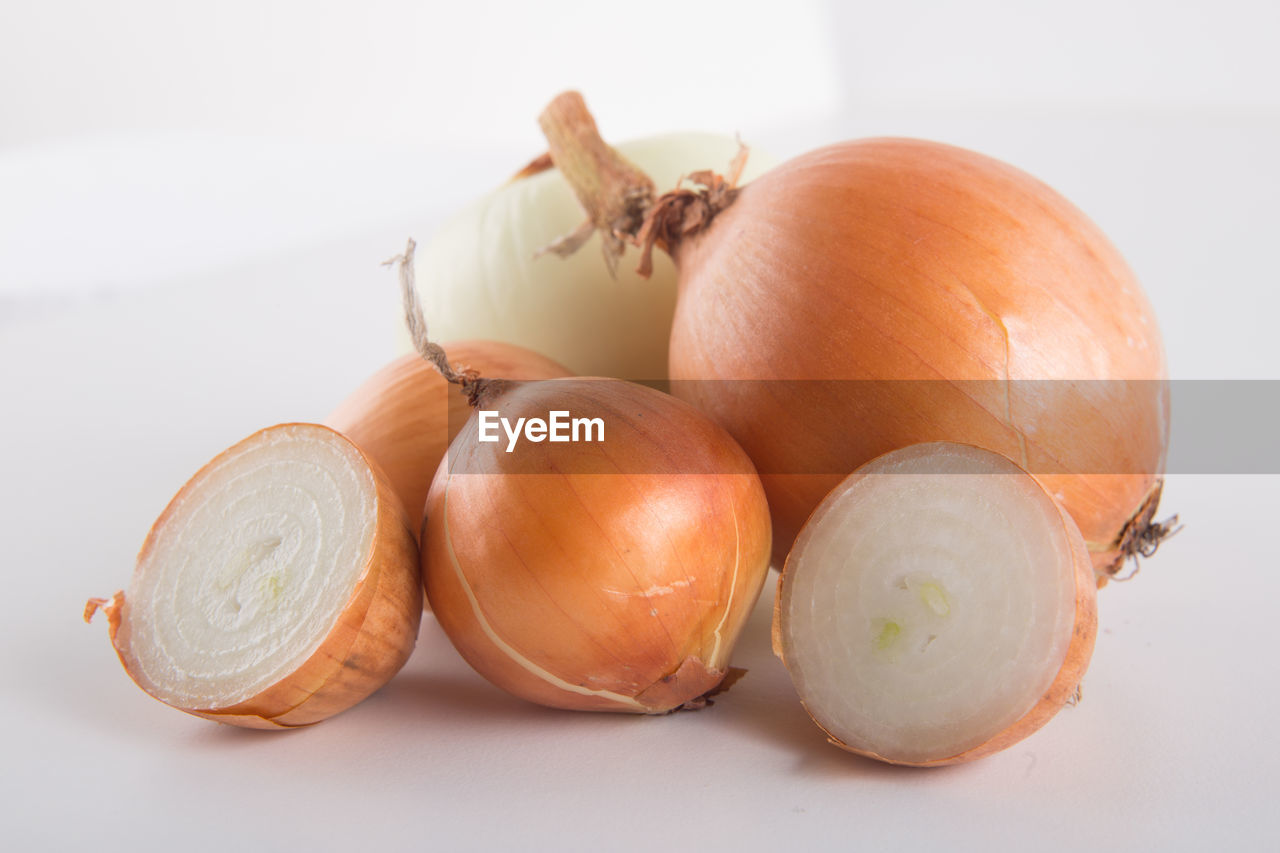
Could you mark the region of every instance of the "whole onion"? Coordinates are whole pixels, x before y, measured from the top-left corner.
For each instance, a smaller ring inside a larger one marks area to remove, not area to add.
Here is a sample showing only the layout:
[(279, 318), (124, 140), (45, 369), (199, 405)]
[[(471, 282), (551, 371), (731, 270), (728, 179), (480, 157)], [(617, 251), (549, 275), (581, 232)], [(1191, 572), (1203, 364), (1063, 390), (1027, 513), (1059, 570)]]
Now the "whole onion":
[(578, 710), (662, 713), (699, 701), (727, 677), (731, 652), (762, 587), (769, 566), (770, 521), (763, 489), (746, 455), (723, 430), (690, 405), (654, 389), (620, 380), (567, 378), (481, 387), (475, 405), (508, 419), (543, 418), (556, 409), (605, 423), (599, 445), (520, 442), (509, 454), (503, 445), (477, 442), (477, 417), (471, 417), (433, 479), (426, 503), (422, 563), (427, 598), (442, 628), (465, 659), (491, 682), (520, 697), (543, 705)]
[[(925, 441), (950, 440), (998, 451), (1034, 472), (1072, 515), (1088, 544), (1101, 584), (1129, 557), (1149, 552), (1170, 527), (1151, 521), (1159, 499), (1168, 439), (1169, 402), (1162, 342), (1151, 307), (1121, 255), (1086, 216), (1046, 185), (1005, 163), (959, 148), (920, 140), (872, 139), (832, 145), (792, 159), (742, 187), (707, 173), (701, 190), (679, 189), (658, 199), (634, 239), (669, 251), (679, 268), (679, 295), (669, 348), (673, 391), (710, 414), (742, 444), (761, 473), (773, 513), (775, 562), (782, 561), (806, 517), (846, 474), (884, 452)], [(543, 114), (588, 134), (578, 114), (581, 99), (567, 92)], [(574, 182), (589, 194), (590, 181)]]
[[(399, 263), (407, 320), (416, 349), (447, 381), (457, 384), (475, 409), (438, 467), (427, 495), (422, 533), (422, 575), (430, 606), (443, 630), (471, 666), (496, 685), (533, 702), (567, 709), (657, 714), (700, 703), (728, 677), (730, 654), (761, 589), (769, 565), (770, 523), (764, 491), (750, 461), (732, 437), (693, 406), (654, 389), (626, 381), (587, 377), (515, 382), (455, 369), (442, 348), (429, 341), (413, 278), (413, 241)], [(554, 425), (557, 414), (574, 423), (558, 439)]]

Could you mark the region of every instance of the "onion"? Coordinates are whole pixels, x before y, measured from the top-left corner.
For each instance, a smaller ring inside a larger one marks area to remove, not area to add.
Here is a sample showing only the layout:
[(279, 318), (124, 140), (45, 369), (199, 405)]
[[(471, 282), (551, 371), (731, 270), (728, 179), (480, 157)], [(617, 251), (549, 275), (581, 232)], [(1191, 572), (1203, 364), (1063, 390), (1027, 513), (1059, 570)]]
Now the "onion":
[(803, 528), (786, 562), (775, 610), (774, 643), (808, 712), (838, 747), (884, 761), (921, 766), (964, 762), (1004, 749), (1040, 728), (1075, 694), (1090, 657), (1096, 634), (1096, 590), (1090, 558), (1075, 523), (1031, 476), (1000, 455), (964, 445), (937, 443), (912, 446), (875, 459), (844, 480), (824, 499)]
[(400, 504), (383, 477), (354, 444), (325, 426), (289, 423), (262, 430), (215, 457), (181, 489), (155, 523), (141, 550), (128, 593), (88, 601), (86, 621), (102, 606), (107, 611), (111, 641), (128, 674), (144, 691), (175, 708), (220, 722), (253, 728), (278, 729), (312, 724), (353, 706), (388, 681), (403, 666), (414, 646), (423, 607), (416, 546)]
[[(400, 267), (411, 330), (419, 351), (451, 381), (460, 384), (476, 409), (435, 474), (426, 502), (421, 569), (431, 609), (455, 647), (481, 675), (515, 695), (548, 706), (580, 710), (658, 713), (697, 705), (726, 678), (731, 650), (760, 592), (768, 568), (770, 531), (767, 503), (753, 465), (729, 435), (688, 404), (653, 389), (620, 380), (564, 378), (520, 383), (492, 380), (454, 370), (441, 350), (428, 341), (413, 287), (412, 241)], [(506, 434), (519, 419), (548, 419), (558, 410), (575, 419), (600, 422), (599, 434), (586, 429), (576, 441), (557, 442), (526, 429), (523, 441)], [(507, 419), (498, 442), (481, 441), (482, 417)]]
[[(584, 212), (558, 170), (533, 167), (475, 203), (441, 228), (417, 253), (419, 279), (434, 284), (420, 294), (435, 335), (444, 340), (471, 338), (498, 340), (524, 346), (560, 362), (577, 374), (653, 380), (666, 379), (669, 334), (676, 291), (675, 268), (665, 257), (657, 260), (651, 280), (645, 283), (625, 258), (617, 270), (617, 281), (609, 280), (611, 259), (601, 262), (601, 238), (592, 238), (583, 251), (564, 261), (538, 254), (581, 226)], [(732, 138), (709, 134), (679, 133), (621, 144), (618, 149), (664, 187), (673, 186), (688, 171), (729, 163), (739, 146)], [(773, 161), (755, 151), (746, 166), (747, 176), (761, 174)]]
[[(420, 519), (430, 479), (452, 440), (467, 419), (469, 409), (465, 396), (453, 389), (438, 372), (415, 353), (401, 356), (372, 375), (325, 419), (324, 424), (348, 437), (381, 468), (412, 519)], [(461, 341), (444, 347), (451, 361), (479, 370), (489, 376), (513, 379), (542, 379), (569, 375), (567, 370), (549, 359), (524, 348), (493, 341)]]
[[(670, 344), (670, 376), (674, 391), (712, 416), (739, 441), (760, 470), (773, 512), (775, 558), (781, 562), (803, 522), (840, 478), (881, 453), (923, 441), (954, 440), (999, 451), (1036, 473), (1072, 515), (1087, 541), (1101, 585), (1129, 556), (1149, 553), (1172, 525), (1154, 523), (1168, 440), (1168, 392), (1162, 343), (1150, 305), (1119, 253), (1081, 212), (1045, 185), (1006, 164), (959, 148), (917, 140), (874, 139), (833, 145), (791, 160), (743, 187), (709, 174), (699, 177), (704, 189), (670, 192), (656, 202), (633, 239), (671, 252), (679, 267), (679, 295)], [(552, 102), (543, 119), (561, 125), (552, 157), (580, 164), (573, 152), (602, 146), (579, 98), (569, 93)], [(617, 197), (625, 188), (593, 189), (591, 163), (568, 177), (584, 196)]]

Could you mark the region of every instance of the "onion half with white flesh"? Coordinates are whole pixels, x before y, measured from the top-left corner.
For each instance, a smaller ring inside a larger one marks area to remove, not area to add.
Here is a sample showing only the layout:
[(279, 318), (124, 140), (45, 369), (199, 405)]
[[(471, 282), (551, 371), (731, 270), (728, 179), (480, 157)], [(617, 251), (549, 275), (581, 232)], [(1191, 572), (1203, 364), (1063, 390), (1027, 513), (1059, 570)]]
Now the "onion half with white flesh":
[(853, 473), (826, 497), (804, 527), (786, 561), (775, 609), (774, 643), (810, 716), (838, 747), (887, 762), (923, 766), (964, 762), (1004, 749), (1040, 728), (1074, 695), (1092, 653), (1096, 629), (1096, 590), (1090, 557), (1075, 523), (1032, 476), (1001, 455), (965, 445), (940, 442), (912, 446), (877, 458)]
[(111, 640), (129, 676), (152, 697), (189, 713), (240, 726), (270, 729), (309, 725), (353, 706), (388, 681), (407, 660), (416, 639), (422, 608), (416, 545), (403, 509), (383, 476), (354, 444), (330, 428), (308, 424), (284, 424), (259, 431), (213, 459), (181, 489), (153, 526), (141, 550), (128, 593), (118, 592), (110, 601), (91, 599), (85, 610), (86, 621), (101, 606), (109, 616)]

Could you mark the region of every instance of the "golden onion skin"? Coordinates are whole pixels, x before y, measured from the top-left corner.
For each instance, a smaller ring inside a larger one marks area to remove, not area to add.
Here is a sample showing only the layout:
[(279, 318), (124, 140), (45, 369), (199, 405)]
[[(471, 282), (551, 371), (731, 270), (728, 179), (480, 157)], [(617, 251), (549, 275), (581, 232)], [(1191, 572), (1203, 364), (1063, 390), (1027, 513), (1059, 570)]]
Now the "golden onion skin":
[[(791, 160), (752, 182), (707, 227), (672, 248), (680, 270), (680, 291), (670, 345), (672, 380), (766, 380), (757, 382), (674, 382), (672, 391), (711, 415), (738, 440), (759, 468), (773, 513), (775, 562), (780, 566), (806, 517), (842, 477), (883, 452), (936, 439), (968, 443), (1000, 452), (1034, 472), (1072, 515), (1087, 541), (1101, 583), (1123, 563), (1122, 538), (1155, 512), (1167, 448), (1169, 403), (1163, 347), (1152, 308), (1122, 256), (1087, 217), (1048, 186), (1009, 165), (956, 147), (908, 139), (872, 139), (829, 146)], [(932, 380), (928, 382), (810, 383), (775, 380)]]
[(761, 589), (770, 557), (770, 526), (764, 492), (749, 459), (723, 430), (685, 403), (653, 389), (613, 380), (562, 379), (508, 386), (480, 400), (479, 409), (498, 409), (504, 417), (545, 416), (551, 408), (605, 420), (603, 444), (522, 443), (510, 454), (502, 444), (477, 444), (474, 416), (456, 440), (434, 479), (426, 502), (422, 562), (426, 594), (442, 628), (467, 661), (493, 683), (522, 698), (548, 706), (580, 710), (662, 713), (698, 700), (724, 678), (730, 651)]

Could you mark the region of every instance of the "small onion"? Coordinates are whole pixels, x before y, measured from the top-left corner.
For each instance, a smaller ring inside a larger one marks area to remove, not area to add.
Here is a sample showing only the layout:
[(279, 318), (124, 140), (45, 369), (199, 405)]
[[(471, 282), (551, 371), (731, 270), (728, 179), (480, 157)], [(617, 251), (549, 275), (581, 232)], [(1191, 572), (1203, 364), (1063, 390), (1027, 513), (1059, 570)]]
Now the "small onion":
[(129, 676), (146, 692), (175, 708), (219, 722), (260, 729), (281, 729), (313, 724), (353, 706), (387, 682), (404, 664), (414, 647), (422, 611), (417, 548), (400, 503), (381, 474), (352, 442), (324, 426), (288, 423), (259, 431), (214, 458), (180, 490), (153, 526), (141, 550), (128, 593), (88, 601), (86, 621), (102, 606), (108, 615), (110, 639)]
[(508, 455), (500, 445), (477, 443), (475, 417), (459, 436), (433, 482), (427, 501), (422, 568), (428, 599), (439, 623), (464, 658), (492, 683), (533, 702), (567, 709), (661, 713), (700, 699), (726, 677), (730, 652), (762, 587), (769, 563), (769, 518), (764, 493), (748, 459), (729, 436), (686, 403), (643, 386), (611, 380), (561, 379), (516, 385), (478, 396), (477, 406), (508, 418), (543, 417), (555, 409), (605, 421), (607, 433), (597, 452), (567, 444), (523, 443)]
[[(679, 294), (670, 343), (672, 391), (708, 413), (742, 444), (761, 473), (773, 512), (775, 559), (781, 563), (804, 520), (842, 477), (881, 453), (923, 441), (953, 440), (998, 450), (1040, 476), (1081, 527), (1102, 584), (1132, 555), (1149, 553), (1170, 528), (1152, 521), (1158, 503), (1168, 441), (1169, 401), (1163, 347), (1151, 307), (1122, 257), (1093, 223), (1055, 191), (1015, 168), (964, 149), (919, 140), (873, 139), (832, 145), (795, 158), (742, 187), (711, 174), (698, 177), (704, 189), (672, 191), (656, 201), (635, 240), (670, 251), (679, 268)], [(552, 139), (552, 157), (578, 166), (568, 177), (584, 197), (624, 197), (624, 187), (595, 187), (601, 174), (579, 151), (607, 152), (577, 95), (565, 93), (543, 115), (561, 127)]]
[[(412, 519), (420, 518), (430, 480), (449, 445), (470, 414), (465, 396), (452, 387), (436, 370), (415, 353), (401, 356), (372, 375), (325, 419), (324, 424), (348, 437), (382, 469)], [(488, 376), (519, 380), (543, 379), (570, 375), (567, 370), (549, 359), (521, 347), (494, 341), (463, 341), (446, 345), (445, 350), (452, 362), (476, 369)]]
[[(750, 461), (728, 434), (687, 403), (656, 390), (616, 379), (568, 378), (516, 383), (459, 373), (427, 338), (413, 288), (412, 242), (401, 264), (402, 283), (416, 347), (451, 381), (461, 385), (476, 410), (441, 462), (426, 499), (421, 571), (432, 611), (459, 652), (485, 678), (515, 695), (548, 706), (579, 710), (657, 713), (698, 704), (726, 678), (731, 651), (761, 590), (770, 558), (770, 522), (763, 489)], [(599, 433), (584, 429), (577, 442), (532, 436), (512, 442), (504, 426), (499, 442), (480, 441), (480, 411), (518, 425), (522, 417), (548, 420), (555, 411), (600, 424)]]
[[(435, 336), (442, 339), (491, 339), (517, 344), (546, 355), (578, 374), (649, 380), (666, 379), (669, 334), (676, 295), (676, 269), (665, 257), (658, 260), (649, 282), (634, 272), (634, 258), (618, 263), (616, 281), (610, 278), (610, 262), (601, 258), (601, 237), (592, 237), (583, 250), (564, 260), (538, 255), (583, 224), (583, 211), (558, 169), (529, 169), (455, 216), (417, 254), (418, 278), (433, 285), (420, 294)], [(663, 187), (672, 186), (691, 170), (727, 165), (739, 147), (732, 138), (712, 134), (679, 133), (621, 144), (618, 149)], [(746, 166), (746, 176), (759, 175), (773, 163), (764, 155), (754, 151)]]
[(808, 712), (837, 747), (891, 763), (927, 766), (965, 762), (1004, 749), (1040, 728), (1075, 694), (1092, 652), (1096, 631), (1096, 590), (1090, 558), (1075, 523), (1034, 478), (1000, 455), (969, 446), (941, 442), (913, 446), (887, 454), (859, 468), (825, 498), (800, 532), (782, 573), (775, 610), (774, 643)]

